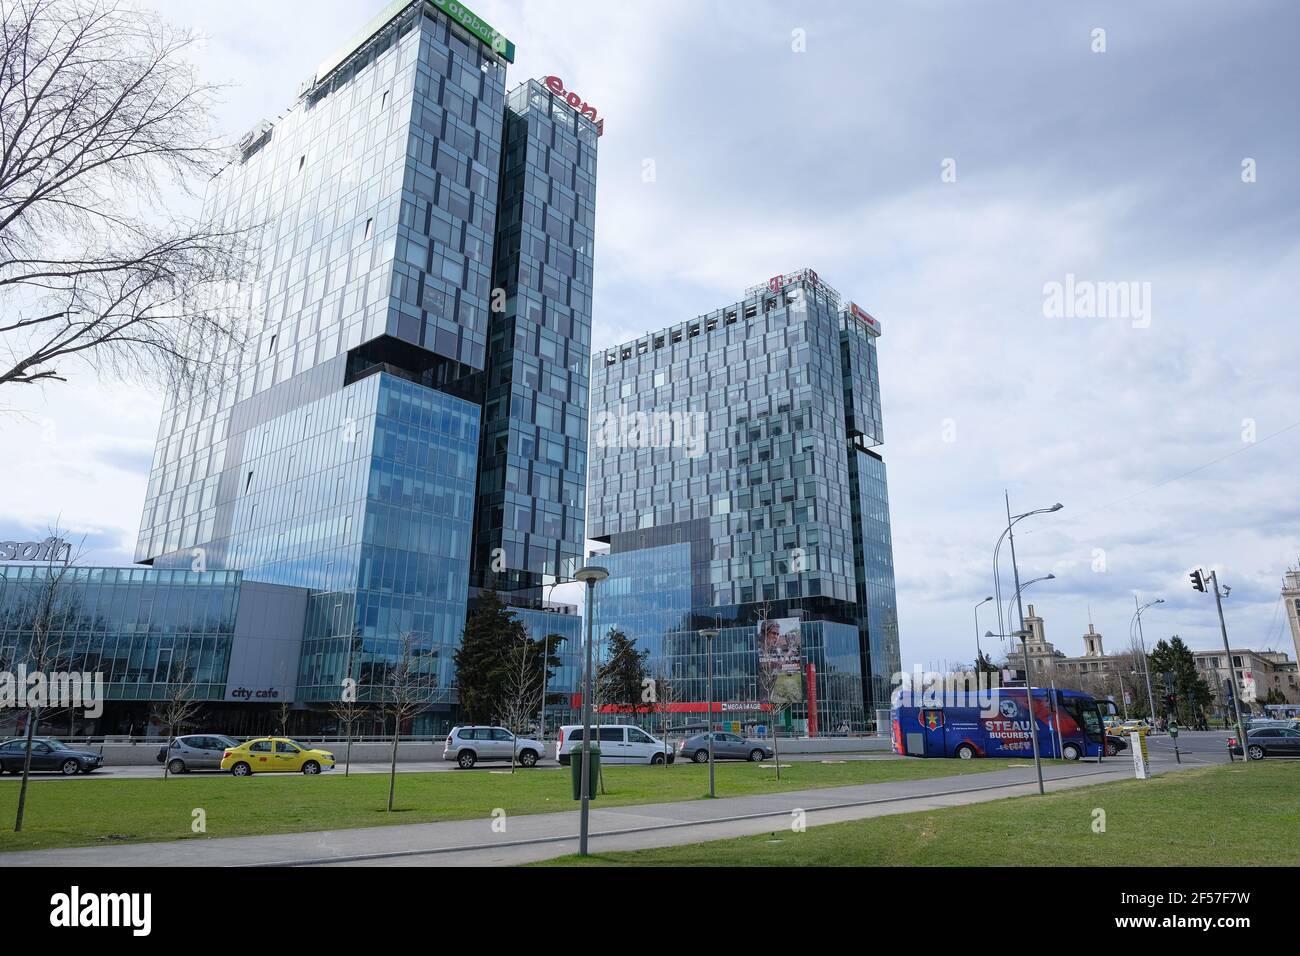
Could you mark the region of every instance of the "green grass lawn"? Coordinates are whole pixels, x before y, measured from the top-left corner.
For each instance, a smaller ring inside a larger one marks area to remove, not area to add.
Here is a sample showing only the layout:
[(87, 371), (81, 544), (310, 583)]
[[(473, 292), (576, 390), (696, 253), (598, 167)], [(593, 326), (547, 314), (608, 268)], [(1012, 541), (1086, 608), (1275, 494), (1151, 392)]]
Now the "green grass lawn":
[[(394, 813), (385, 813), (388, 775), (360, 773), (344, 779), (340, 770), (316, 778), (284, 774), (238, 779), (225, 775), (187, 775), (168, 779), (56, 780), (30, 783), (24, 830), (12, 832), (19, 786), (17, 777), (6, 776), (0, 786), (0, 851), (297, 832), (488, 817), (496, 807), (515, 815), (575, 809), (570, 793), (570, 770), (518, 771), (514, 776), (506, 772), (485, 771), (398, 774)], [(928, 761), (899, 759), (829, 763), (797, 761), (783, 766), (779, 784), (770, 765), (720, 762), (716, 767), (717, 793), (723, 797), (974, 773), (1007, 768), (1002, 761)], [(666, 767), (607, 766), (604, 776), (607, 794), (596, 799), (599, 806), (670, 802), (707, 798), (708, 766), (683, 764)], [(197, 808), (205, 810), (207, 834), (191, 833), (192, 811)]]
[[(800, 834), (788, 830), (752, 837), (641, 851), (555, 859), (538, 865), (686, 866), (919, 866), (966, 865), (990, 866), (1039, 865), (1136, 866), (1300, 865), (1300, 763), (1278, 761), (1252, 765), (1234, 764), (1161, 775), (1149, 780), (1105, 783), (1043, 796), (1009, 798), (965, 807), (904, 814), (810, 828)], [(1094, 810), (1105, 810), (1105, 833), (1093, 832)]]

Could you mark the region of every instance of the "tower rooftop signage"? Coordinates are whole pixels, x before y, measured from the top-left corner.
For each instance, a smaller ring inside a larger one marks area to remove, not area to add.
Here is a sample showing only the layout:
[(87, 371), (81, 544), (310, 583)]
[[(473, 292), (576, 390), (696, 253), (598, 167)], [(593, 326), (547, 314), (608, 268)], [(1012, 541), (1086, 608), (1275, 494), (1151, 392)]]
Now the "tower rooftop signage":
[[(493, 49), (500, 57), (508, 62), (515, 62), (516, 46), (464, 5), (456, 0), (422, 0), (425, 4), (441, 11), (452, 20)], [(413, 6), (412, 0), (393, 0), (355, 36), (348, 44), (318, 67), (311, 85), (320, 83), (347, 61), (353, 54), (386, 28), (405, 11)]]

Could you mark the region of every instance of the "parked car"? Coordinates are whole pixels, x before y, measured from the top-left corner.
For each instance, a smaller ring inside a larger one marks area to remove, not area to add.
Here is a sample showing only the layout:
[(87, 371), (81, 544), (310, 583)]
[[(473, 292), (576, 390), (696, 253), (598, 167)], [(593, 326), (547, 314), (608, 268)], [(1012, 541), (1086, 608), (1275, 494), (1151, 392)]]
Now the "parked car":
[(250, 740), (224, 750), (219, 769), (230, 772), (235, 776), (247, 776), (254, 773), (275, 772), (300, 772), (306, 775), (315, 775), (335, 767), (335, 757), (331, 752), (308, 748), (304, 745), (287, 738), (277, 737), (263, 737)]
[[(1268, 757), (1300, 757), (1300, 730), (1282, 727), (1265, 727), (1257, 730), (1248, 730), (1246, 751), (1250, 759), (1259, 760)], [(1229, 739), (1229, 746), (1233, 754), (1242, 755), (1242, 748), (1236, 737)]]
[[(713, 731), (713, 755), (715, 760), (730, 759), (748, 760), (754, 762), (773, 758), (774, 752), (771, 746), (764, 742), (751, 740), (732, 733)], [(683, 740), (679, 745), (678, 752), (682, 759), (690, 759), (697, 763), (704, 763), (708, 761), (709, 733), (701, 733)]]
[(204, 735), (197, 734), (180, 736), (174, 739), (170, 745), (161, 747), (155, 759), (161, 764), (167, 758), (169, 772), (175, 774), (184, 773), (193, 770), (219, 770), (226, 750), (236, 748), (240, 745), (233, 738), (222, 735)]
[[(36, 737), (32, 739), (30, 770), (39, 772), (56, 771), (68, 776), (80, 773), (90, 773), (102, 766), (102, 756), (92, 751), (72, 748), (57, 739), (41, 737)], [(25, 738), (15, 738), (0, 743), (0, 772), (22, 774), (27, 743)]]
[(494, 726), (466, 726), (452, 728), (445, 742), (444, 760), (455, 760), (462, 769), (470, 769), (480, 760), (510, 760), (513, 748), (516, 759), (521, 766), (528, 768), (534, 767), (544, 754), (544, 745), (534, 739), (513, 735), (508, 729)]
[[(649, 764), (660, 765), (674, 762), (674, 751), (664, 742), (635, 725), (623, 724), (593, 726), (601, 755), (601, 764)], [(566, 766), (570, 764), (570, 755), (574, 745), (583, 743), (583, 725), (565, 725), (560, 728), (556, 754), (559, 763)]]
[(1290, 720), (1259, 717), (1255, 717), (1244, 720), (1246, 732), (1249, 734), (1264, 728), (1283, 728), (1290, 729), (1295, 726), (1294, 722)]

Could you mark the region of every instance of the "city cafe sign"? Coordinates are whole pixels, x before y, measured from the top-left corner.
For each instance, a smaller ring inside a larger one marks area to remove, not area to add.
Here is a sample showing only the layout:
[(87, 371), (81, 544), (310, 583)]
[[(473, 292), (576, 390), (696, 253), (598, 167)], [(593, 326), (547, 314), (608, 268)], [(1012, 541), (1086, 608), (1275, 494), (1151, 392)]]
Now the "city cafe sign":
[(567, 104), (581, 115), (591, 119), (596, 126), (598, 136), (603, 135), (604, 127), (604, 120), (599, 118), (596, 108), (585, 101), (583, 97), (575, 93), (567, 91), (562, 80), (556, 76), (547, 76), (543, 80), (546, 86), (557, 96), (563, 99)]
[(42, 542), (18, 542), (10, 541), (0, 542), (0, 561), (35, 562), (67, 562), (71, 557), (71, 544), (63, 539), (51, 537)]

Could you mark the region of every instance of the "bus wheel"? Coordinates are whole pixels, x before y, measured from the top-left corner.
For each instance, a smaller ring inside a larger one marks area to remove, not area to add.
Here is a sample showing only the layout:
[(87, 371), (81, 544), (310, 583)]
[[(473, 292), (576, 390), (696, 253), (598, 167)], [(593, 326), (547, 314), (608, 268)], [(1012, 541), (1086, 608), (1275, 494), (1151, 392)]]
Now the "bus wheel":
[(973, 759), (977, 754), (971, 745), (963, 743), (956, 748), (955, 755), (959, 758), (965, 760)]
[(1080, 759), (1082, 754), (1079, 747), (1073, 743), (1068, 743), (1063, 746), (1062, 751), (1063, 760), (1072, 761), (1076, 761)]

